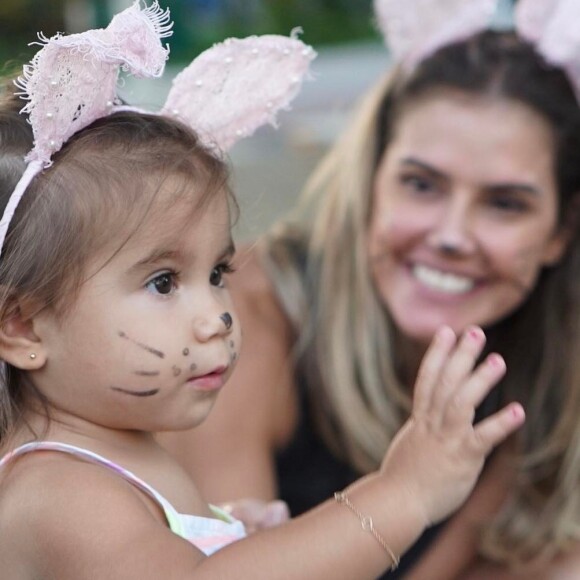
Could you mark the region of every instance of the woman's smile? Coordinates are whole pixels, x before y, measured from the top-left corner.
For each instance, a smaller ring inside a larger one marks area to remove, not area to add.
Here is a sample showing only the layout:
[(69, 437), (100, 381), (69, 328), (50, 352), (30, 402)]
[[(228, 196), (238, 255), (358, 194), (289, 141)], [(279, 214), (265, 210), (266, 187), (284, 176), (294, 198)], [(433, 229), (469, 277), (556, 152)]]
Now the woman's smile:
[(474, 278), (454, 273), (422, 264), (414, 264), (409, 267), (409, 270), (414, 279), (422, 286), (435, 293), (439, 293), (451, 296), (463, 296), (470, 293), (475, 289), (477, 282)]

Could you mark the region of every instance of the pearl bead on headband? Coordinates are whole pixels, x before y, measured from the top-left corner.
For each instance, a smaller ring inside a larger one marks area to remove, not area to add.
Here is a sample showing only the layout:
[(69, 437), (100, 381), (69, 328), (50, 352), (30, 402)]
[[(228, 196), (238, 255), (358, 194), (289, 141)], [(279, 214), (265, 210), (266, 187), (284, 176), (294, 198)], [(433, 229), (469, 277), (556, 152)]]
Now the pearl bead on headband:
[[(377, 22), (394, 57), (395, 61), (410, 69), (443, 46), (463, 40), (485, 29), (489, 26), (498, 4), (498, 0), (374, 0), (374, 8)], [(514, 13), (515, 29), (519, 36), (532, 44), (548, 63), (561, 68), (566, 72), (580, 103), (580, 2), (576, 0), (518, 0)]]
[[(170, 50), (161, 41), (172, 34), (169, 11), (161, 9), (156, 0), (150, 7), (142, 7), (140, 0), (136, 0), (131, 7), (116, 15), (106, 29), (99, 29), (66, 36), (58, 34), (50, 38), (39, 35), (41, 48), (16, 83), (22, 98), (28, 101), (21, 112), (27, 113), (34, 137), (34, 147), (25, 157), (27, 167), (11, 196), (0, 221), (0, 254), (10, 222), (19, 202), (33, 178), (52, 164), (51, 158), (71, 136), (98, 119), (121, 110), (143, 110), (120, 105), (116, 94), (119, 72), (123, 70), (137, 77), (158, 77), (162, 75)], [(267, 123), (274, 124), (278, 110), (286, 108), (297, 94), (316, 53), (293, 34), (289, 37), (271, 35), (228, 40), (209, 49), (200, 55), (175, 78), (166, 102), (158, 114), (177, 118), (194, 129), (204, 144), (224, 153), (239, 139), (250, 135), (258, 128)]]

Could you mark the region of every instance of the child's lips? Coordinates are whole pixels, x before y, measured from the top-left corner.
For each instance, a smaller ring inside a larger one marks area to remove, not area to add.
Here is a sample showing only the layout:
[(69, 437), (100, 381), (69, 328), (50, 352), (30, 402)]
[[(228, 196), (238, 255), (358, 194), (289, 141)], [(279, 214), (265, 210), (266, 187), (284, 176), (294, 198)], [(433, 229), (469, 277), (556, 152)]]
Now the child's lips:
[(188, 379), (187, 383), (197, 390), (204, 391), (209, 391), (218, 390), (222, 388), (225, 382), (225, 372), (228, 368), (225, 366), (220, 366), (212, 371), (203, 375), (198, 375)]

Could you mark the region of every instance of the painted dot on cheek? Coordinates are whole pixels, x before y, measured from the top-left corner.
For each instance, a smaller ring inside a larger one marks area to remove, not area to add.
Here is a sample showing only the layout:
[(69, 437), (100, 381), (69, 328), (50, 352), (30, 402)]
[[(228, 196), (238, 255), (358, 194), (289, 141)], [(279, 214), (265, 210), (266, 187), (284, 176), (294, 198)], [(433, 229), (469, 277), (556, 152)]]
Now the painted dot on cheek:
[(229, 343), (230, 347), (234, 348), (233, 347), (235, 346), (235, 344), (234, 340), (230, 340)]
[(193, 363), (190, 366), (190, 370), (193, 371), (197, 370), (197, 364)]
[(188, 348), (184, 348), (182, 352), (184, 356), (185, 356), (189, 355), (189, 351), (190, 352)]
[(172, 368), (173, 376), (175, 376), (176, 377), (180, 375), (182, 371), (181, 370), (180, 368), (174, 365)]

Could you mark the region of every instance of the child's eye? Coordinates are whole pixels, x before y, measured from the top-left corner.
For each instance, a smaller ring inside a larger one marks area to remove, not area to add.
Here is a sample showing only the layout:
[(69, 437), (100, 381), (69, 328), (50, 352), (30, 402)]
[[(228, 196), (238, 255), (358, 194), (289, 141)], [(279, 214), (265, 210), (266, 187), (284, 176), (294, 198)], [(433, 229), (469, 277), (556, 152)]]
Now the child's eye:
[(234, 270), (230, 263), (223, 263), (216, 266), (211, 272), (209, 281), (212, 286), (223, 287), (224, 283), (223, 277), (225, 273), (226, 274), (232, 273)]
[(169, 272), (165, 272), (158, 275), (151, 280), (146, 284), (146, 288), (151, 292), (156, 294), (165, 295), (169, 295), (175, 290), (176, 286), (176, 274)]

